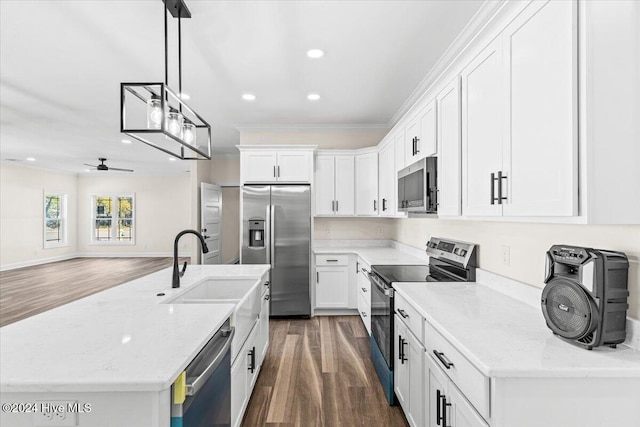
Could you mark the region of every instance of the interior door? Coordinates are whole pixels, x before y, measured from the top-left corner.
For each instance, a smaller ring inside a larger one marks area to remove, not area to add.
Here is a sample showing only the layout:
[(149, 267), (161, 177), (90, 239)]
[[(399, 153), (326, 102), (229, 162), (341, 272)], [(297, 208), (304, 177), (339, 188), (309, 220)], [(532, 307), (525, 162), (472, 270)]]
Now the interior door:
[(202, 255), (201, 264), (221, 264), (222, 234), (222, 191), (221, 186), (202, 182), (200, 186), (201, 190), (201, 231), (210, 252)]

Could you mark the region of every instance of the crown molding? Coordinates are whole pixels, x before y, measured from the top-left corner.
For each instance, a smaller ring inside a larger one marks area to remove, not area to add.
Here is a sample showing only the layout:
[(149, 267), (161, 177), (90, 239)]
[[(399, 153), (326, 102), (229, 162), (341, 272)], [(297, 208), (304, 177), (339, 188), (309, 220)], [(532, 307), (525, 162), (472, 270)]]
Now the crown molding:
[(510, 1), (508, 0), (487, 0), (480, 8), (454, 40), (449, 46), (444, 53), (392, 117), (387, 126), (390, 130), (395, 125), (411, 110), (446, 71), (477, 37), (481, 32), (481, 30), (489, 24), (500, 10)]
[(257, 125), (241, 124), (234, 127), (241, 132), (377, 132), (388, 131), (391, 127), (387, 124), (302, 124), (280, 125), (276, 124), (272, 125)]

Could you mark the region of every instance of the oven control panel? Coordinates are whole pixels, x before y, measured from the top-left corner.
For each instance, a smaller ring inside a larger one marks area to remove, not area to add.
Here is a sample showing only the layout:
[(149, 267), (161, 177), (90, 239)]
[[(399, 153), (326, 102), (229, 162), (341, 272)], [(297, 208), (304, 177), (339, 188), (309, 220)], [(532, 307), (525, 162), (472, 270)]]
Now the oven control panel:
[(426, 245), (426, 251), (428, 255), (449, 260), (466, 268), (468, 266), (477, 266), (476, 245), (472, 243), (451, 240), (440, 238), (432, 237)]

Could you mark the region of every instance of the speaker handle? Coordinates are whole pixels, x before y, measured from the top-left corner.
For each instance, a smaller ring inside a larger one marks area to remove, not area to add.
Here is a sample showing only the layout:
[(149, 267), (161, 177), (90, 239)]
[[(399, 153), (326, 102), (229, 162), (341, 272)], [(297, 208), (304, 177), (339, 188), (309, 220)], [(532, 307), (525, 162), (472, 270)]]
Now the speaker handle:
[(545, 276), (544, 283), (548, 283), (549, 279), (550, 280), (554, 273), (554, 265), (555, 263), (550, 253), (548, 252), (546, 253), (545, 270)]

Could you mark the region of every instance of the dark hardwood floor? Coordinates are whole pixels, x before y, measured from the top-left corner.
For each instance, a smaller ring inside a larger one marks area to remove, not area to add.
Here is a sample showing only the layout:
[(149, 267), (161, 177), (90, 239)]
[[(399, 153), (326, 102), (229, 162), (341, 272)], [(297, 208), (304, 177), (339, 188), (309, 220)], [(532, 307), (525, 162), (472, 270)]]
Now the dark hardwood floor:
[[(172, 265), (172, 258), (74, 258), (74, 259), (0, 272), (0, 327), (51, 309), (149, 274)], [(189, 258), (181, 258), (181, 262), (189, 261)]]
[(246, 427), (265, 426), (314, 426), (335, 427), (348, 426), (387, 427), (408, 425), (399, 406), (390, 407), (387, 403), (370, 358), (369, 338), (359, 316), (325, 316), (309, 319), (270, 320), (270, 342), (269, 349), (246, 412), (242, 425)]

